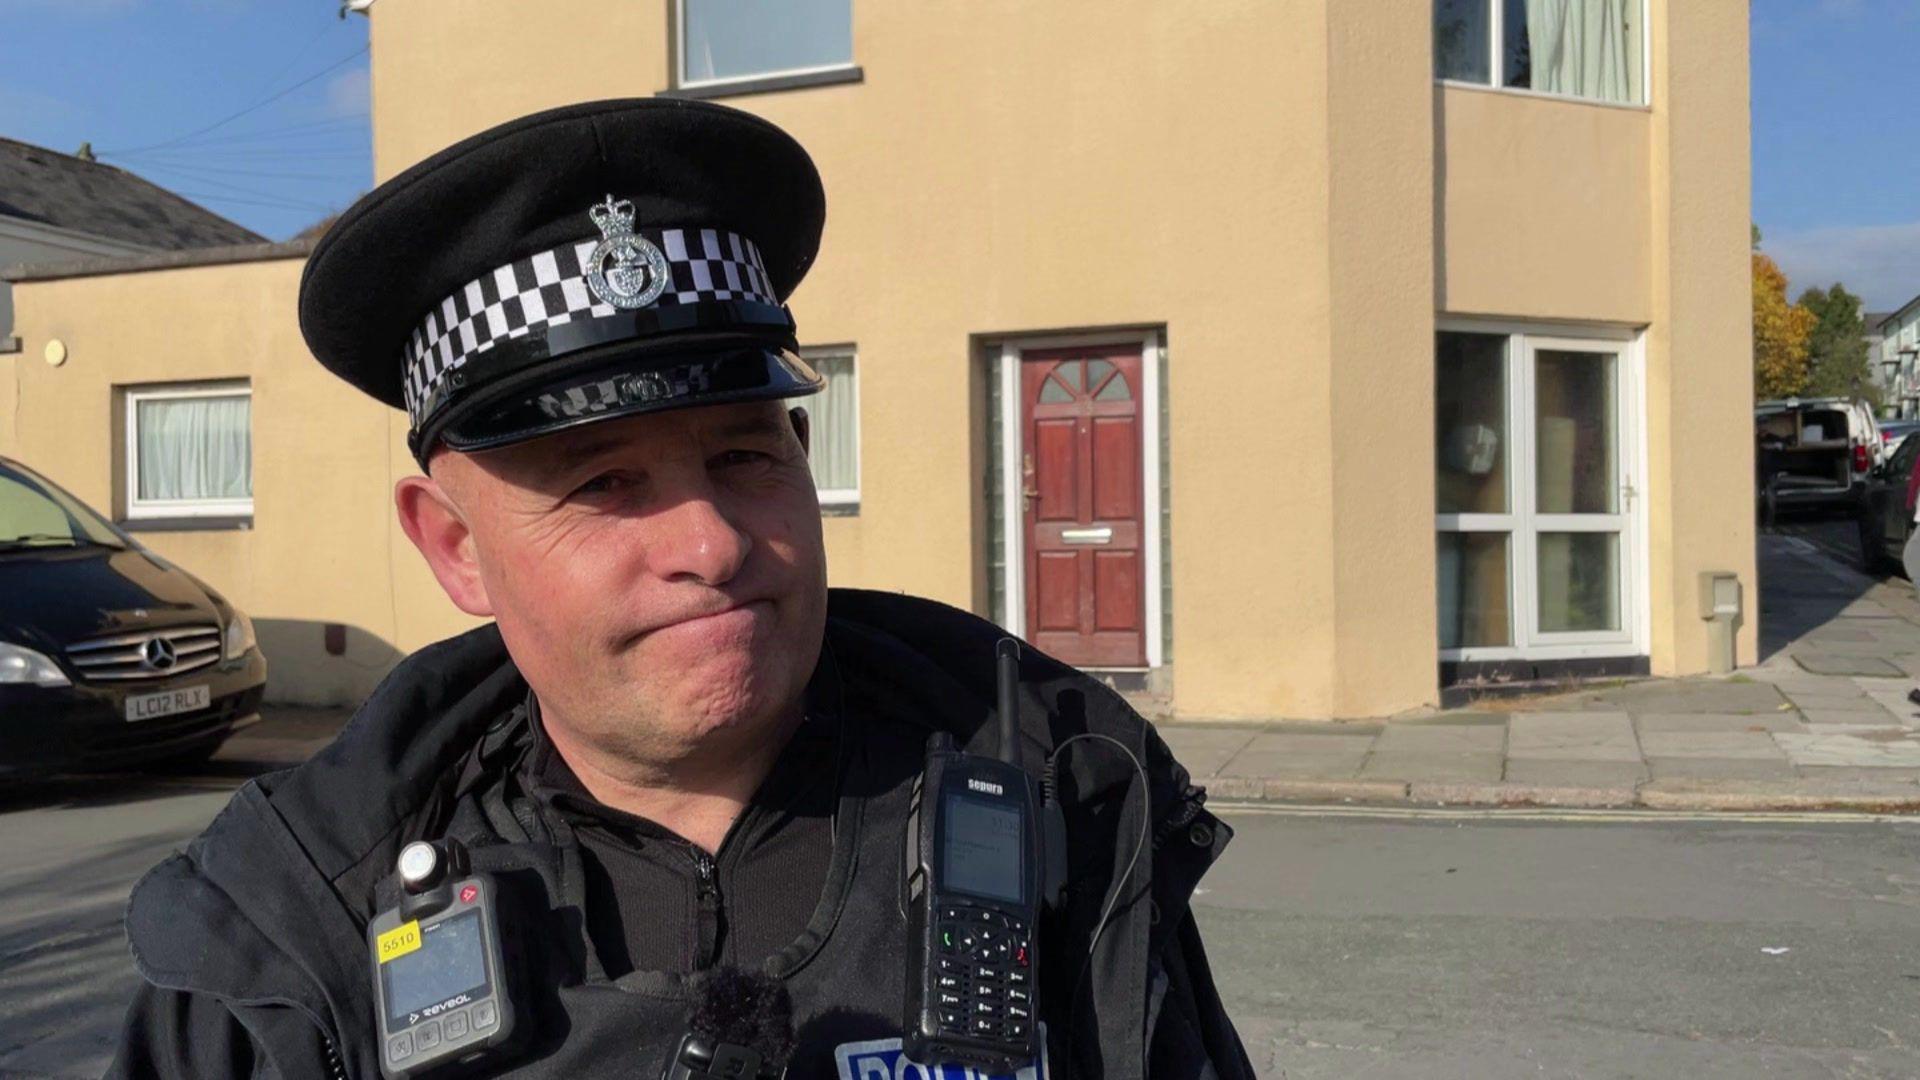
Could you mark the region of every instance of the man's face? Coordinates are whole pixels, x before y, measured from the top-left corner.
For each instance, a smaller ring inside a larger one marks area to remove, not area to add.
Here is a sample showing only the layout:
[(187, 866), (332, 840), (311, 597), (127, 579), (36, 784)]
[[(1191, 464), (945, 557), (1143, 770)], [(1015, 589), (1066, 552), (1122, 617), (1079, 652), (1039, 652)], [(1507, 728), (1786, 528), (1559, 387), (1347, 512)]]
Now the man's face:
[(431, 472), (464, 521), (485, 610), (496, 619), (510, 653), (549, 713), (585, 740), (644, 762), (671, 761), (714, 741), (748, 740), (784, 718), (799, 700), (819, 654), (826, 608), (825, 561), (818, 504), (803, 445), (782, 405), (768, 402), (695, 408), (603, 422), (478, 454), (441, 453)]

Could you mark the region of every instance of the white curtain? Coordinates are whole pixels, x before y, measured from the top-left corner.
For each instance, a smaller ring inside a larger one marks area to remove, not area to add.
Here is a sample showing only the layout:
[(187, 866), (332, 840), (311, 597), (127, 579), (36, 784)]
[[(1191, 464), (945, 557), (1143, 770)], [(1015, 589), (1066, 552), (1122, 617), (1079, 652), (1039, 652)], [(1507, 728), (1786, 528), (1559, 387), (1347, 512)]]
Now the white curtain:
[(1639, 0), (1526, 0), (1528, 45), (1531, 55), (1531, 89), (1614, 102), (1631, 102), (1634, 98), (1629, 33), (1638, 33), (1638, 27), (1630, 23), (1630, 8), (1637, 8)]
[(144, 400), (137, 403), (138, 499), (146, 500), (231, 500), (251, 498), (250, 437), (250, 397), (244, 396)]
[(850, 355), (814, 358), (812, 363), (827, 379), (827, 388), (819, 394), (798, 401), (807, 409), (811, 422), (811, 463), (817, 489), (855, 494), (858, 488), (858, 421), (856, 401), (854, 361)]

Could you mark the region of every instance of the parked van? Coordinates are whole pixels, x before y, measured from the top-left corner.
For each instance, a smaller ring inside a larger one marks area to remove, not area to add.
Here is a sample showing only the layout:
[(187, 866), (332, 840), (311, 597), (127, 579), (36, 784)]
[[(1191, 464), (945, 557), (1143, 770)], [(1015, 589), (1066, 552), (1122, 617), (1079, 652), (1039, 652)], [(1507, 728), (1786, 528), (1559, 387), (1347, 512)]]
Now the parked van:
[(1770, 520), (1778, 507), (1819, 505), (1853, 512), (1861, 507), (1869, 473), (1884, 460), (1885, 450), (1872, 409), (1866, 402), (1842, 398), (1790, 399), (1760, 402), (1755, 409), (1757, 489), (1763, 520)]

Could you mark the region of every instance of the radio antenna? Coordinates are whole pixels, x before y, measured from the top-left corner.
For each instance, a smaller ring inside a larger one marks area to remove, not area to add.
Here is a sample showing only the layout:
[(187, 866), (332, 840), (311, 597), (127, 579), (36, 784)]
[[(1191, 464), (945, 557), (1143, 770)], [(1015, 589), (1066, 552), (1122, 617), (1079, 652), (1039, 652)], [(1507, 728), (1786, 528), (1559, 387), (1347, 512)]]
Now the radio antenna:
[(999, 755), (1002, 760), (1017, 767), (1021, 765), (1018, 724), (1019, 644), (1013, 637), (1002, 637), (996, 645), (997, 677), (997, 709), (999, 724)]

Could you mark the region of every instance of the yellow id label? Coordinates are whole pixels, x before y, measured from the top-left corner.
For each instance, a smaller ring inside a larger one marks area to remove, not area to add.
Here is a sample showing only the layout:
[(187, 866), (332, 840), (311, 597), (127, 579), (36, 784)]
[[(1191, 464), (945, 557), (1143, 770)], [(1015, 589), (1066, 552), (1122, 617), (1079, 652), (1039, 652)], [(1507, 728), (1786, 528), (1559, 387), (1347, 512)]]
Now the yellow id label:
[(421, 945), (421, 935), (418, 921), (414, 920), (379, 935), (376, 940), (377, 961), (382, 964), (417, 950)]

